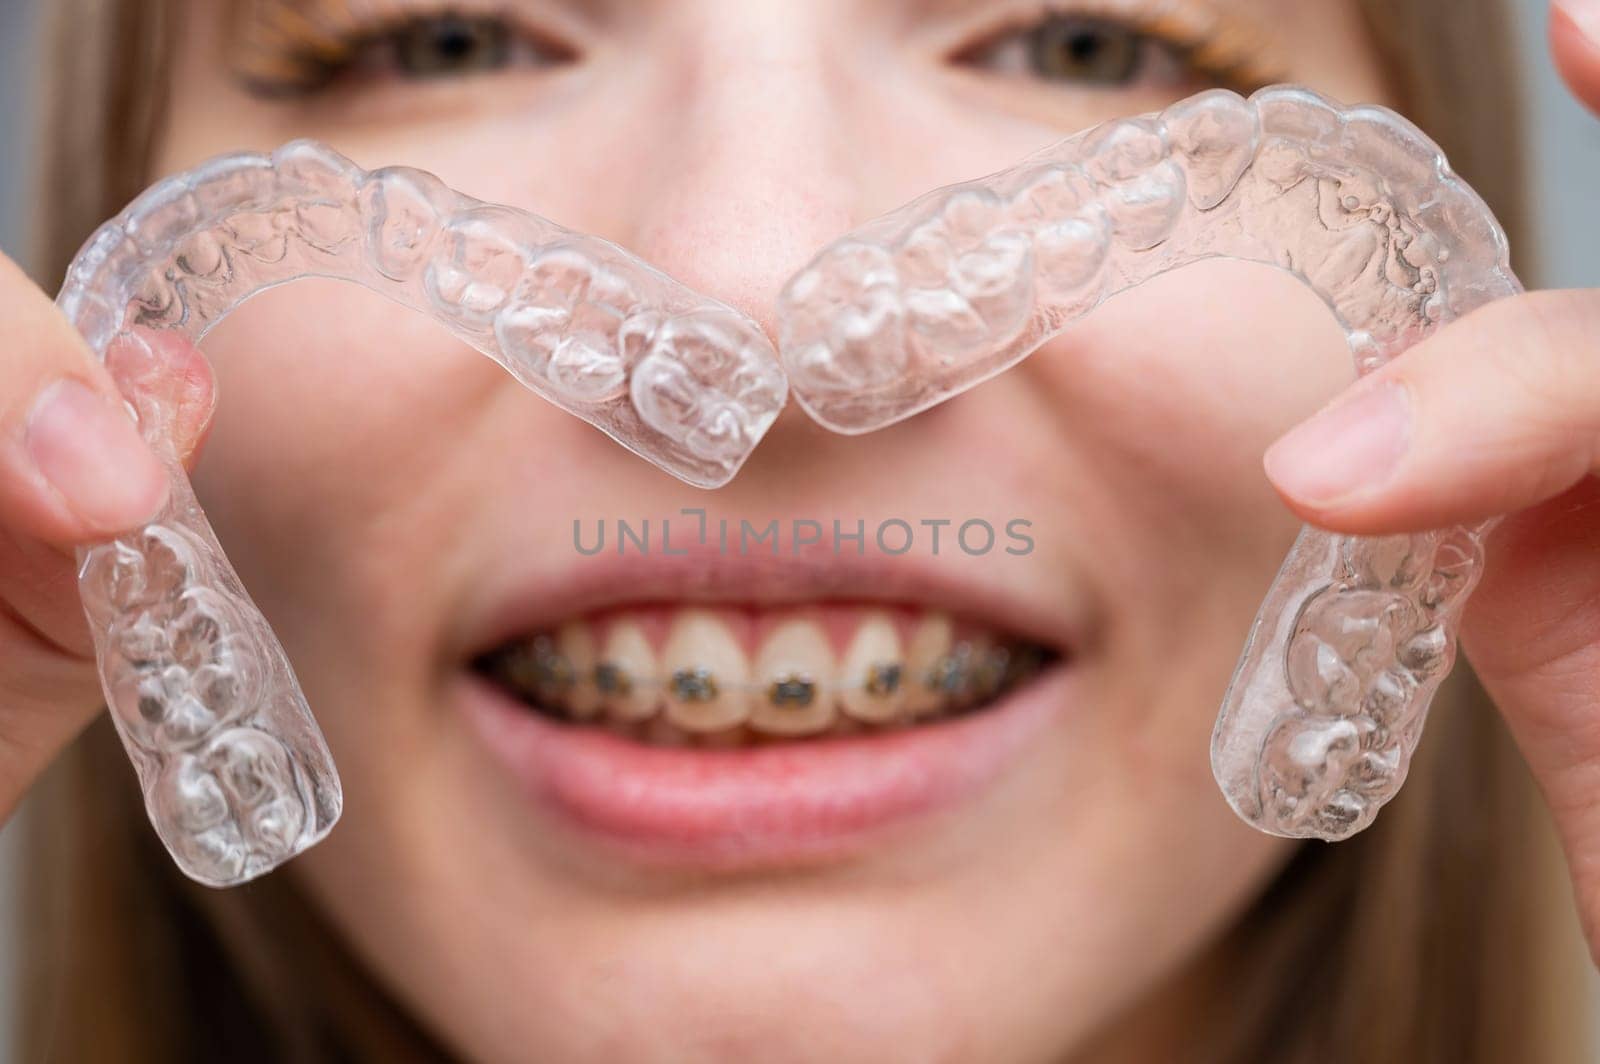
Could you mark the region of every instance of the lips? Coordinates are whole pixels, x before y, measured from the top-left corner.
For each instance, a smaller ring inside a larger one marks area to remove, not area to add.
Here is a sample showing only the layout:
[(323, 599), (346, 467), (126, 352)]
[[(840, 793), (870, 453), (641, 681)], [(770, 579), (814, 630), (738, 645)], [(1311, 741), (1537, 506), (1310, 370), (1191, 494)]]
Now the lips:
[(650, 746), (599, 728), (563, 724), (528, 710), (493, 684), (468, 674), (458, 703), (498, 761), (541, 810), (609, 852), (648, 863), (719, 869), (766, 867), (847, 856), (872, 843), (893, 827), (958, 805), (984, 790), (1027, 750), (1066, 701), (1073, 670), (1057, 664), (1033, 683), (981, 713), (883, 733), (729, 749)]
[(493, 757), (542, 811), (593, 842), (642, 858), (701, 866), (768, 864), (838, 853), (890, 826), (956, 804), (995, 779), (1048, 722), (1071, 678), (1072, 621), (1049, 610), (899, 559), (728, 557), (701, 553), (685, 557), (596, 560), (489, 610), (467, 657), (459, 704)]

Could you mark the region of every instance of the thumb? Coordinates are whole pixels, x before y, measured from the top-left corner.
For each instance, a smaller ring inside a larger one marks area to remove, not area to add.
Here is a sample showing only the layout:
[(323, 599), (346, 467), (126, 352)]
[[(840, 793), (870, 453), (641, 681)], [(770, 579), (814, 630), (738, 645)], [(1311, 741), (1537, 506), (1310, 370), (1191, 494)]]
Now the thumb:
[(1560, 494), (1600, 468), (1600, 293), (1536, 292), (1493, 302), (1431, 336), (1353, 386), (1326, 409), (1276, 442), (1264, 458), (1268, 476), (1292, 508), (1309, 522), (1335, 531), (1372, 535), (1465, 524), (1533, 506)]
[(1554, 0), (1551, 7), (1548, 31), (1548, 41), (1557, 68), (1576, 97), (1592, 111), (1600, 114), (1600, 0)]

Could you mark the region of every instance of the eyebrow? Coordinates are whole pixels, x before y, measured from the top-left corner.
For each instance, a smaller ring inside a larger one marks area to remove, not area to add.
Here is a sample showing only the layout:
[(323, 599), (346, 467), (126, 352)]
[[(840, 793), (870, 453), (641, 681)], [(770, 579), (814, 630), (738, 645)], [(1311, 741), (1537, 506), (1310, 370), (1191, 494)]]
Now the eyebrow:
[(446, 0), (231, 0), (235, 11), (246, 9), (264, 10), (268, 15), (281, 16), (290, 21), (314, 24), (320, 21), (329, 24), (361, 24), (418, 11), (459, 11), (466, 14), (515, 14), (519, 9), (545, 7), (562, 9), (573, 18), (592, 19), (598, 7), (610, 6), (610, 0), (542, 0), (537, 4), (522, 0), (502, 0), (498, 3), (483, 2), (451, 3)]

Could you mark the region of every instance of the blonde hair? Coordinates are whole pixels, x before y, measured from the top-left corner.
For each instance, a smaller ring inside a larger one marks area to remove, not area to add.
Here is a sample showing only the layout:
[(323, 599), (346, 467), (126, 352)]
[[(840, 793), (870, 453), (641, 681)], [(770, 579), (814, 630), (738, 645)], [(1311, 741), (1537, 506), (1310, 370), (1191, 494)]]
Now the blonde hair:
[[(1211, 978), (1195, 1018), (1191, 1060), (1494, 1064), (1510, 1060), (1549, 1064), (1586, 1059), (1582, 967), (1557, 854), (1540, 803), (1496, 712), (1464, 672), (1443, 691), (1407, 788), (1368, 832), (1339, 846), (1307, 845), (1198, 967)], [(138, 796), (109, 725), (102, 719), (49, 775), (28, 825), (22, 1059), (75, 1061), (436, 1059), (442, 1052), (351, 958), (288, 876), (275, 876), (244, 890), (220, 894), (197, 888), (177, 876), (142, 820)], [(175, 20), (173, 0), (57, 0), (53, 13), (58, 26), (44, 161), (40, 273), (58, 279), (78, 242), (147, 183), (150, 153), (164, 113)], [(1520, 153), (1507, 138), (1518, 110), (1507, 12), (1492, 0), (1369, 0), (1369, 21), (1409, 113), (1437, 139), (1526, 250)]]

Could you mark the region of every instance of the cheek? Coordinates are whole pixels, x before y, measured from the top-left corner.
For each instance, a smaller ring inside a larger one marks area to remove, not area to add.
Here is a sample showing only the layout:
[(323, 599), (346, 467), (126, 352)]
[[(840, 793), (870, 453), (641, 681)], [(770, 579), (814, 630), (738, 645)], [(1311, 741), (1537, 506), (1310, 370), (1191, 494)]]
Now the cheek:
[(1055, 410), (1070, 443), (1053, 462), (1061, 507), (1095, 560), (1095, 571), (1111, 601), (1095, 700), (1118, 709), (1099, 718), (1097, 743), (1107, 744), (1128, 774), (1149, 781), (1144, 795), (1128, 795), (1136, 805), (1166, 792), (1174, 807), (1213, 788), (1204, 754), (1214, 713), (1255, 611), (1300, 524), (1270, 489), (1260, 467), (1261, 454), (1275, 437), (1319, 406), (1354, 375), (1344, 335), (1322, 303), (1291, 276), (1272, 268), (1220, 261), (1168, 274), (1104, 305), (1023, 367)]
[(1243, 262), (1213, 261), (1163, 275), (1093, 311), (1024, 367), (1062, 419), (1082, 497), (1118, 535), (1104, 539), (1109, 562), (1154, 604), (1175, 605), (1194, 595), (1252, 597), (1260, 593), (1299, 525), (1268, 486), (1260, 458), (1273, 439), (1320, 406), (1353, 378), (1352, 360), (1342, 333), (1322, 302), (1282, 270)]
[(1108, 302), (1079, 323), (1071, 359), (1049, 367), (1054, 384), (1069, 393), (1105, 447), (1128, 462), (1137, 462), (1166, 487), (1183, 485), (1230, 506), (1258, 495), (1260, 456), (1270, 441), (1329, 399), (1354, 377), (1351, 354), (1332, 314), (1308, 288), (1283, 271), (1260, 264), (1215, 259), (1163, 275)]
[(196, 474), (197, 491), (233, 561), (297, 662), (315, 670), (322, 656), (362, 659), (420, 647), (437, 627), (440, 598), (448, 592), (451, 548), (462, 518), (490, 472), (472, 458), (482, 455), (504, 373), (425, 319), (346, 283), (308, 279), (264, 294), (229, 317), (204, 344), (217, 370), (219, 401), (215, 427)]

